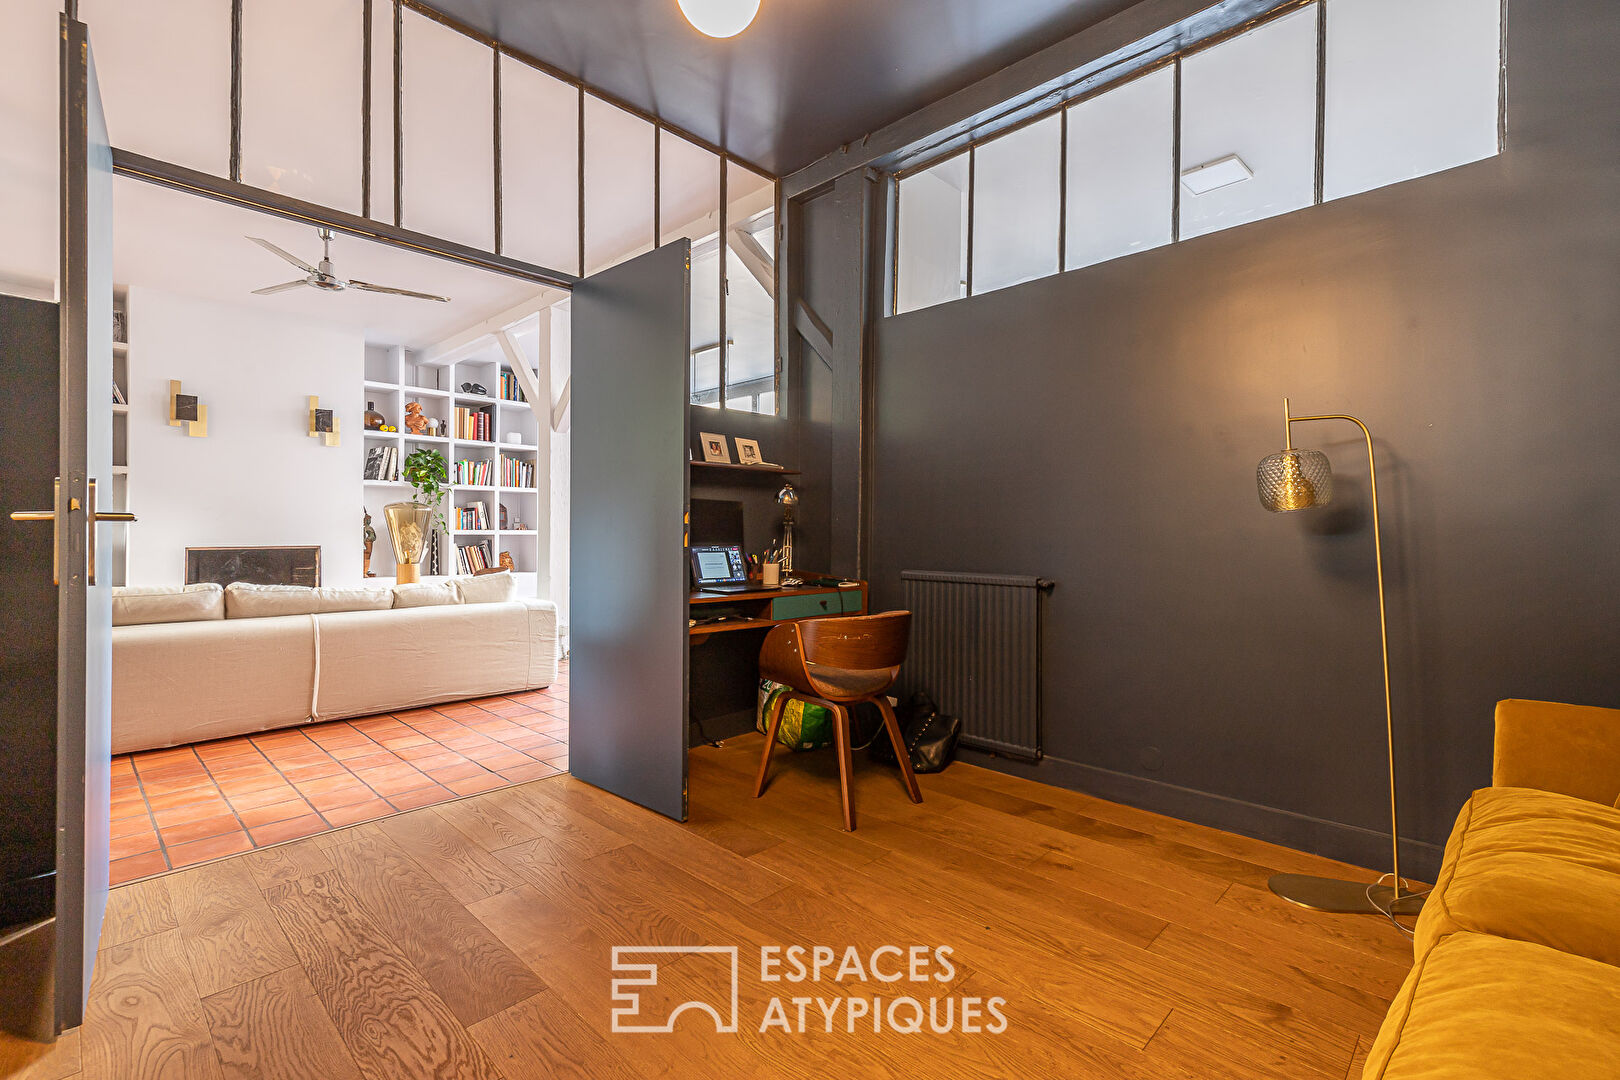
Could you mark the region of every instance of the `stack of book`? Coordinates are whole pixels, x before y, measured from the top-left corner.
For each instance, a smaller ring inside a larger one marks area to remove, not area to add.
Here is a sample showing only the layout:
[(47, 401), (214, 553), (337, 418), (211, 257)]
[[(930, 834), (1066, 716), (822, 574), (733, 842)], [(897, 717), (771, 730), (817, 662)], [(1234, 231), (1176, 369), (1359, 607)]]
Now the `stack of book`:
[(493, 440), (492, 417), (488, 406), (477, 409), (459, 406), (454, 409), (453, 429), (458, 440), (488, 442)]
[(503, 400), (520, 402), (527, 401), (513, 372), (503, 369), (500, 374), (499, 395)]
[(494, 481), (494, 465), (491, 461), (459, 460), (453, 465), (452, 482), (457, 485), (492, 486)]
[(363, 478), (364, 480), (399, 481), (399, 452), (396, 446), (377, 446), (368, 448)]
[(536, 484), (536, 465), (532, 462), (503, 455), (501, 459), (501, 483), (502, 487), (532, 489)]
[(461, 568), (464, 573), (474, 573), (480, 570), (489, 569), (497, 565), (493, 554), (491, 544), (487, 539), (473, 543), (458, 546)]
[(489, 528), (485, 506), (482, 501), (476, 501), (456, 509), (457, 524), (456, 528), (460, 531), (483, 531)]

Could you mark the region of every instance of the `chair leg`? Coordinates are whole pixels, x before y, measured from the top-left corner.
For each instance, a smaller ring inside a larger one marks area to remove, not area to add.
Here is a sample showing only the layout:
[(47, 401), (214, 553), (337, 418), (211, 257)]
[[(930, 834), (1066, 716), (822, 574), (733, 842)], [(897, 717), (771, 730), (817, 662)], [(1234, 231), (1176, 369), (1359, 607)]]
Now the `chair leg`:
[(882, 716), (884, 725), (896, 754), (905, 787), (912, 802), (919, 803), (923, 800), (894, 711), (887, 700), (881, 695), (874, 700)]
[(779, 729), (790, 694), (785, 691), (777, 694), (768, 711), (766, 741), (758, 774), (754, 796), (758, 798), (762, 795), (767, 779), (771, 754), (777, 739)]
[(848, 832), (856, 829), (853, 803), (852, 780), (853, 765), (852, 760), (849, 711), (844, 705), (833, 706), (836, 743), (840, 776), (841, 795), (845, 827)]

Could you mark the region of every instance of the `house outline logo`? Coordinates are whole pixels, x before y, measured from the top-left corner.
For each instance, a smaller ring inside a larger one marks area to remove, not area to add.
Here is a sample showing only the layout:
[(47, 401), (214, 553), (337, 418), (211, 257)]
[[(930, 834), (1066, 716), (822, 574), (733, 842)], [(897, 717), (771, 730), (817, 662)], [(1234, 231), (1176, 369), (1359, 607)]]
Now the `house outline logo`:
[[(672, 1033), (679, 1017), (690, 1009), (706, 1013), (714, 1020), (717, 1033), (736, 1033), (738, 1029), (739, 965), (737, 946), (712, 946), (645, 945), (641, 946), (613, 946), (612, 951), (612, 970), (628, 976), (611, 981), (611, 1000), (616, 1003), (611, 1011), (611, 1032), (616, 1033)], [(626, 955), (675, 956), (693, 954), (716, 954), (728, 956), (730, 963), (730, 988), (725, 1014), (711, 1001), (689, 1000), (674, 1007), (662, 1025), (629, 1023), (639, 1017), (641, 994), (633, 988), (659, 985), (659, 966), (656, 961), (636, 962), (625, 960)]]

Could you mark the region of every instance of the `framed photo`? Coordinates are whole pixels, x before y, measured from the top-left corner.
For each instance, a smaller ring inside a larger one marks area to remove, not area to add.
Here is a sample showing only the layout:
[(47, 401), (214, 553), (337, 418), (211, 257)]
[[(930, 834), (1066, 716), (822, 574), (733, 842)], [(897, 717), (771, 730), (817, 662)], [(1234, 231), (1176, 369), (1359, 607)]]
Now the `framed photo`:
[(704, 462), (711, 463), (731, 464), (729, 444), (726, 436), (712, 433), (699, 433), (704, 455)]
[(757, 440), (736, 437), (736, 443), (738, 463), (747, 466), (757, 466), (765, 463)]

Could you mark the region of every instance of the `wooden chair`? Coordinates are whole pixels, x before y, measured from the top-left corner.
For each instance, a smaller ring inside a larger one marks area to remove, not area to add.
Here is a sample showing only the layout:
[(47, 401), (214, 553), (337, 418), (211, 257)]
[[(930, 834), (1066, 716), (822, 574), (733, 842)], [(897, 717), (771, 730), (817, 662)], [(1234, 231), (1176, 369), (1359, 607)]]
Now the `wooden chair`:
[(905, 787), (912, 802), (921, 803), (921, 795), (894, 711), (884, 695), (894, 683), (906, 655), (911, 615), (907, 610), (873, 615), (811, 619), (773, 627), (762, 648), (759, 667), (763, 677), (788, 687), (773, 700), (767, 720), (766, 742), (756, 785), (755, 798), (762, 796), (780, 724), (789, 700), (824, 705), (833, 715), (845, 828), (855, 830), (851, 772), (852, 768), (849, 706), (868, 701), (876, 704), (897, 757)]

